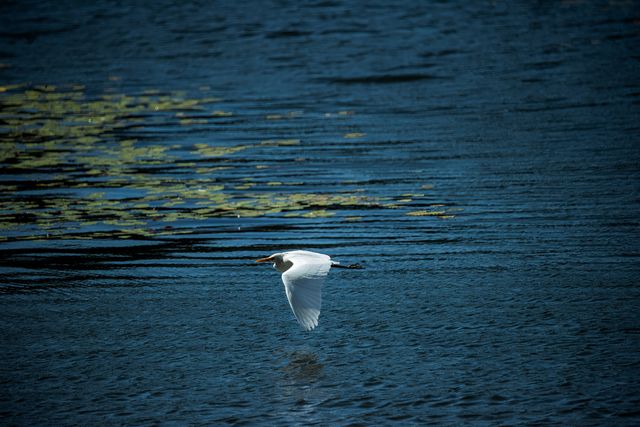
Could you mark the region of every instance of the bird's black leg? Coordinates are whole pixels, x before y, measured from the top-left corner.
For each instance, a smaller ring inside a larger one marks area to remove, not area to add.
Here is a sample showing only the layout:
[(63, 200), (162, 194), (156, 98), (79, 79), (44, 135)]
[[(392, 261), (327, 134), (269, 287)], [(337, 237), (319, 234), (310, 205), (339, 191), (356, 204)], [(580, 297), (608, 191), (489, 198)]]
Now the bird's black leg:
[(362, 269), (363, 267), (359, 264), (357, 264), (343, 265), (333, 261), (331, 266), (336, 268), (355, 269)]

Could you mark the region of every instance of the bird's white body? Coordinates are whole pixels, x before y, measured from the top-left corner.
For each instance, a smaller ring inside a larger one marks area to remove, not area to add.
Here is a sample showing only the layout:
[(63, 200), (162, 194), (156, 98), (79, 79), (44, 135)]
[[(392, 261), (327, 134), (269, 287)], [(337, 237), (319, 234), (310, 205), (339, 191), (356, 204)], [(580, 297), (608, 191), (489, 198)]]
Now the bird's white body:
[(297, 250), (293, 251), (273, 254), (269, 257), (258, 260), (258, 262), (272, 262), (275, 269), (282, 273), (282, 280), (284, 284), (285, 292), (294, 315), (303, 329), (309, 331), (315, 328), (318, 324), (322, 301), (322, 286), (330, 268), (339, 264), (332, 262), (330, 256), (309, 251)]

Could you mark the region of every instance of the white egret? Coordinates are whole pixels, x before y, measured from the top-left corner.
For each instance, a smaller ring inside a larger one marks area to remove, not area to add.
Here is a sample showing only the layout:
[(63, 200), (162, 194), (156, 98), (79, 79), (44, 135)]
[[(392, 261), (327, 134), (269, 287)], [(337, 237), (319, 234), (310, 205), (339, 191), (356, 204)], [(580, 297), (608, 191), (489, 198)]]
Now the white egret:
[(348, 268), (363, 268), (357, 264), (345, 266), (331, 259), (328, 255), (302, 250), (286, 252), (276, 253), (268, 257), (256, 260), (256, 262), (273, 262), (273, 267), (282, 273), (282, 279), (285, 288), (285, 292), (294, 315), (303, 329), (309, 331), (317, 327), (321, 306), (321, 295), (322, 285), (331, 267)]

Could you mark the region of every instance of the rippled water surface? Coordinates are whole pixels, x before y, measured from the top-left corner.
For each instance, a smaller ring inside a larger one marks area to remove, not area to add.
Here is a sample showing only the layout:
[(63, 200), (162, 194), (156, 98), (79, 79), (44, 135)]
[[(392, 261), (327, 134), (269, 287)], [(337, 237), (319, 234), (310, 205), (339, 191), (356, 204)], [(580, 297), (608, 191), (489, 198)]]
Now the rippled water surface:
[[(491, 424), (638, 425), (640, 403), (640, 231), (640, 5), (633, 1), (443, 3), (439, 2), (169, 2), (96, 2), (3, 2), (0, 11), (0, 416), (7, 425), (265, 424), (270, 425)], [(326, 284), (319, 328), (310, 333), (301, 331), (290, 312), (277, 271), (252, 261), (278, 251), (300, 248), (322, 252), (346, 263), (359, 262), (365, 269), (332, 271)]]

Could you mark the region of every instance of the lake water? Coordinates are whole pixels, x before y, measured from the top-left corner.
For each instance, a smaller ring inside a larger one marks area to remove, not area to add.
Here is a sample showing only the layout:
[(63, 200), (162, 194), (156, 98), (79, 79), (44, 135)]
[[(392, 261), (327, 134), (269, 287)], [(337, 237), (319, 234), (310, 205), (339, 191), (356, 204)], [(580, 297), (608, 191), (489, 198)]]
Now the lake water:
[[(637, 2), (334, 2), (102, 2), (3, 2), (0, 9), (0, 414), (5, 425), (314, 425), (497, 425), (638, 425), (640, 421), (640, 140), (640, 8)], [(301, 331), (288, 306), (278, 272), (253, 260), (289, 248), (315, 250), (365, 269), (332, 271), (326, 283), (319, 327), (310, 333)]]

